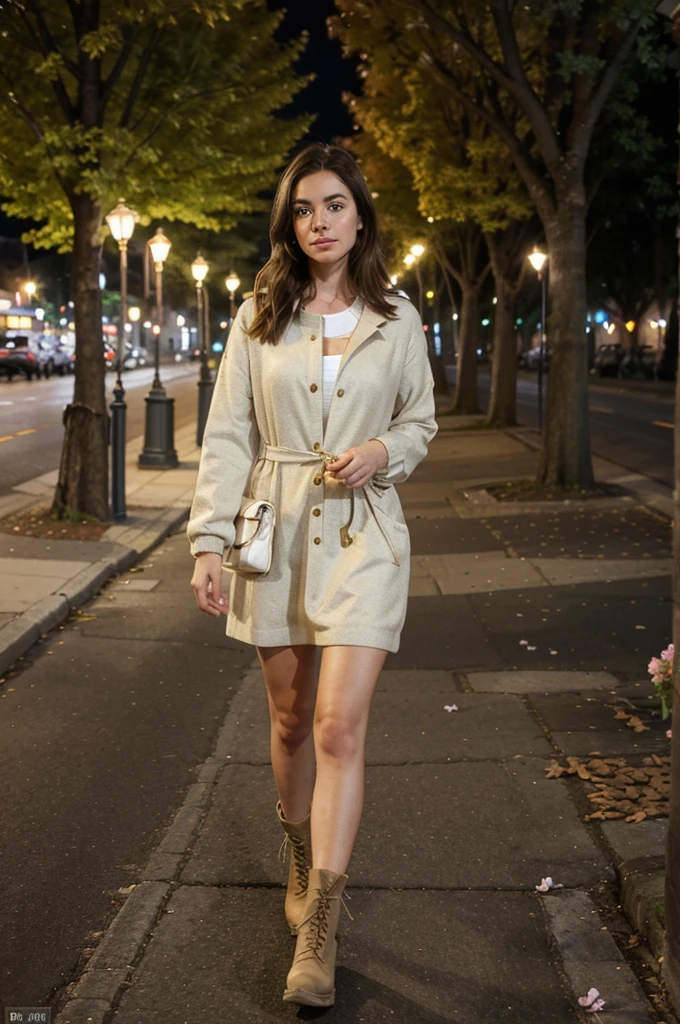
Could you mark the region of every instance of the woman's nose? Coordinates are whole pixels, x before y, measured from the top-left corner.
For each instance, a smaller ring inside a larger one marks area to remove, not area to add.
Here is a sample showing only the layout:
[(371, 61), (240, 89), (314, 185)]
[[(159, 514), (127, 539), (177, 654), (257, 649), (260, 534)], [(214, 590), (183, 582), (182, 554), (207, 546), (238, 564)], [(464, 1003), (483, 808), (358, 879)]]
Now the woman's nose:
[(327, 226), (326, 222), (326, 218), (325, 211), (320, 211), (313, 215), (313, 230), (318, 231)]

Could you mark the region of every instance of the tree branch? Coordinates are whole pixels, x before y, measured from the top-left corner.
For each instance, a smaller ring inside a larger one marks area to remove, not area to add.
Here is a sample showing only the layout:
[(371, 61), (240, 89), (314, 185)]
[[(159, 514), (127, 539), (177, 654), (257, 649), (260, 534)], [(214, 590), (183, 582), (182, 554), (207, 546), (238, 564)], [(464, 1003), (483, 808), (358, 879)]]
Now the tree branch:
[(618, 51), (606, 69), (594, 91), (589, 108), (581, 124), (574, 128), (572, 150), (576, 153), (583, 153), (585, 157), (593, 129), (621, 73), (623, 66), (631, 53), (641, 28), (639, 19), (632, 24), (622, 41)]
[(149, 62), (163, 30), (160, 25), (156, 25), (153, 30), (149, 41), (142, 51), (139, 57), (136, 71), (125, 102), (118, 127), (124, 128), (128, 127), (137, 98), (147, 71)]
[(544, 106), (528, 81), (519, 49), (508, 0), (490, 0), (490, 6), (498, 38), (513, 85), (507, 87), (508, 91), (518, 105), (525, 113), (531, 125), (546, 165), (554, 171), (562, 161), (562, 152), (559, 142)]

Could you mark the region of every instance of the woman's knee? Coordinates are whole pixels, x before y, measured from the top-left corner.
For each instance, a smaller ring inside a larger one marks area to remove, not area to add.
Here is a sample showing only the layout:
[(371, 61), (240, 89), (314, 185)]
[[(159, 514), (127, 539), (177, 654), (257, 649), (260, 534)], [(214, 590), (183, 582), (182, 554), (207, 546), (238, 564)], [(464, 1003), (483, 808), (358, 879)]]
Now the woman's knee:
[(315, 732), (315, 744), (318, 753), (325, 757), (343, 761), (353, 760), (363, 749), (365, 729), (355, 719), (338, 713), (332, 713), (317, 717), (314, 724)]
[(313, 730), (314, 707), (306, 709), (274, 711), (272, 726), (278, 741), (285, 747), (294, 750), (307, 740)]

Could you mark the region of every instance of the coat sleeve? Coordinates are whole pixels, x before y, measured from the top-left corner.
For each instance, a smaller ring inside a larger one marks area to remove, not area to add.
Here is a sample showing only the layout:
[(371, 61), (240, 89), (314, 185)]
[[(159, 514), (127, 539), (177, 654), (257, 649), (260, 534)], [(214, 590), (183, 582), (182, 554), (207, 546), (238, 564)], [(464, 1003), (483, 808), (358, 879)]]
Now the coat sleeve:
[(252, 343), (243, 330), (253, 303), (249, 298), (240, 307), (231, 328), (225, 352), (219, 367), (205, 429), (196, 486), (187, 531), (192, 555), (207, 552), (222, 553), (233, 542), (235, 534), (234, 519), (238, 513), (251, 468), (258, 454), (260, 435), (255, 417), (250, 372), (248, 345)]
[(438, 426), (435, 420), (434, 381), (429, 361), (426, 336), (416, 310), (412, 309), (407, 352), (402, 370), (397, 399), (390, 426), (387, 431), (375, 438), (383, 443), (388, 453), (388, 465), (374, 474), (376, 480), (388, 483), (397, 483), (405, 481), (424, 458), (429, 444), (437, 432)]

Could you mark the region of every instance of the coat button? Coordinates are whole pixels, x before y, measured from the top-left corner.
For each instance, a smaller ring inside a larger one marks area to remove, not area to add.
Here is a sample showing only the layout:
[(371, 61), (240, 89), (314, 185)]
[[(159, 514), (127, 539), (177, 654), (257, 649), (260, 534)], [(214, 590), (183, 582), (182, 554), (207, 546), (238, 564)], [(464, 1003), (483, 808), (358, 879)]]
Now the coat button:
[(317, 336), (316, 334), (311, 334), (310, 338), (312, 341), (316, 340)]
[(318, 545), (319, 544), (321, 543), (321, 538), (319, 537), (315, 537), (314, 539), (314, 543)]
[(316, 383), (312, 383), (310, 386), (310, 391), (313, 393), (317, 391), (318, 389), (318, 387)]
[(319, 442), (315, 442), (313, 446), (313, 450), (316, 452), (320, 451), (321, 447), (321, 445)]
[(312, 514), (317, 517), (320, 516), (321, 512), (322, 511), (318, 508), (315, 508), (312, 510)]
[(320, 476), (315, 476), (313, 482), (315, 485), (319, 485), (323, 482), (323, 478)]
[(344, 393), (344, 391), (343, 389), (339, 389), (337, 392), (337, 396), (339, 397), (343, 397)]

